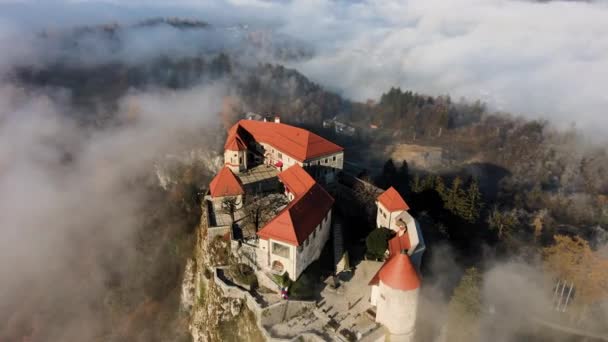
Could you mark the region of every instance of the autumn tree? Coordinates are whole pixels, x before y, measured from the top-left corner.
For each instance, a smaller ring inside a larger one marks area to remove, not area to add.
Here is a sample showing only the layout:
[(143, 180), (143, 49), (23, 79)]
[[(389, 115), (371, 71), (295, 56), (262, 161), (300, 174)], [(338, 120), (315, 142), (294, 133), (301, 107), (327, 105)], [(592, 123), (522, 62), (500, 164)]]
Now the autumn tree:
[(455, 289), (448, 306), (448, 319), (447, 328), (450, 341), (462, 342), (475, 341), (479, 340), (481, 301), (481, 276), (479, 272), (476, 268), (468, 268), (465, 272), (458, 285)]
[(544, 267), (559, 279), (571, 282), (574, 284), (576, 291), (576, 298), (581, 304), (586, 305), (596, 302), (598, 300), (605, 299), (608, 295), (608, 258), (598, 252), (592, 250), (587, 241), (579, 237), (571, 237), (563, 235), (554, 236), (555, 244), (543, 249)]
[(495, 232), (499, 240), (508, 240), (511, 238), (512, 234), (520, 223), (518, 211), (514, 209), (513, 210), (503, 211), (500, 210), (496, 207), (494, 207), (487, 220), (488, 226), (489, 224), (489, 229)]

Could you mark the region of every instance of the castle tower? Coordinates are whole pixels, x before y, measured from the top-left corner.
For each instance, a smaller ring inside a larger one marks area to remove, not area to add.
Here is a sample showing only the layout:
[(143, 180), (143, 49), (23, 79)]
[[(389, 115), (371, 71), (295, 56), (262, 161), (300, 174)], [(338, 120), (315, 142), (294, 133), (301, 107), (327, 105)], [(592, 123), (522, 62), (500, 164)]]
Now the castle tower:
[(390, 339), (394, 341), (410, 342), (414, 339), (419, 297), (419, 291), (421, 282), (420, 278), (409, 257), (406, 253), (399, 253), (390, 257), (380, 270), (378, 274), (378, 279), (376, 303), (377, 308), (376, 313), (376, 322), (384, 325), (391, 334)]

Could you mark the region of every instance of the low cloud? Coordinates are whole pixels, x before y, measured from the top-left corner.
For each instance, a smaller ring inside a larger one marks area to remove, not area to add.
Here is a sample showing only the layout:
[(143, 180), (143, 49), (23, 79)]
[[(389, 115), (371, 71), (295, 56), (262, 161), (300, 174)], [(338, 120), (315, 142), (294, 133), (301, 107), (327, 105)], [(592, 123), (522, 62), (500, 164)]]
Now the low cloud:
[[(39, 5), (26, 1), (6, 7), (0, 22), (35, 22), (37, 27), (49, 25), (53, 19), (68, 17), (67, 22), (101, 23), (116, 20), (136, 20), (151, 16), (178, 16), (195, 17), (219, 25), (248, 24), (252, 27), (269, 28), (312, 44), (317, 53), (314, 58), (291, 65), (318, 82), (351, 98), (361, 100), (376, 98), (389, 87), (396, 86), (430, 94), (449, 94), (456, 98), (482, 99), (495, 109), (509, 111), (535, 118), (547, 118), (565, 127), (572, 123), (595, 134), (608, 126), (608, 118), (604, 112), (608, 104), (608, 98), (601, 85), (608, 75), (608, 6), (602, 2), (555, 1), (547, 2), (505, 0), (462, 0), (446, 2), (440, 0), (378, 1), (374, 0), (353, 2), (321, 0), (303, 2), (214, 0), (201, 3), (184, 0), (173, 2), (169, 7), (158, 1), (91, 1), (77, 2), (55, 1)], [(148, 45), (166, 49), (166, 44)], [(174, 39), (158, 34), (157, 39)], [(40, 16), (44, 9), (49, 20)]]
[(0, 278), (2, 282), (0, 297), (0, 339), (37, 333), (46, 340), (90, 340), (99, 334), (103, 323), (98, 303), (105, 300), (108, 279), (113, 271), (133, 278), (137, 271), (129, 268), (134, 256), (134, 234), (142, 224), (142, 216), (149, 212), (145, 178), (154, 177), (154, 163), (166, 154), (182, 152), (208, 145), (225, 90), (223, 85), (199, 87), (179, 92), (161, 90), (130, 94), (123, 98), (114, 124), (106, 128), (93, 130), (80, 126), (67, 115), (72, 109), (64, 105), (56, 94), (36, 93), (3, 84), (0, 88), (0, 240)]

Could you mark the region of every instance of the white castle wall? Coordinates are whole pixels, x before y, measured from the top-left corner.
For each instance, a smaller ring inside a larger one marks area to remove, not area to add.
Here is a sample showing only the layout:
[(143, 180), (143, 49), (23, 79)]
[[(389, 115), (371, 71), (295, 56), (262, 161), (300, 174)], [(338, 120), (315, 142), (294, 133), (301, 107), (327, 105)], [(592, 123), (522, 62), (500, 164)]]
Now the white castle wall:
[(398, 341), (406, 342), (413, 341), (415, 330), (419, 293), (419, 289), (406, 291), (393, 289), (389, 287), (380, 280), (379, 289), (379, 296), (377, 300), (376, 322), (384, 325), (392, 335), (399, 335)]

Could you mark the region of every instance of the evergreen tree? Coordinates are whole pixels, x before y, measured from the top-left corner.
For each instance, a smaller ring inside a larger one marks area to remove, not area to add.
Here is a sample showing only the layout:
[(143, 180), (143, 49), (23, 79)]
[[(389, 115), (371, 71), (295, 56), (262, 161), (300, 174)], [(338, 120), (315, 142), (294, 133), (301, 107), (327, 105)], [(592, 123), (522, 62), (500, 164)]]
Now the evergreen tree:
[(400, 193), (405, 193), (406, 195), (409, 191), (410, 176), (409, 175), (409, 166), (406, 160), (403, 160), (401, 165), (398, 171), (397, 176), (398, 178), (396, 186)]
[(382, 174), (378, 182), (378, 184), (381, 188), (386, 189), (392, 186), (396, 185), (397, 177), (397, 170), (392, 159), (388, 159), (385, 163), (383, 169)]
[(470, 223), (475, 222), (479, 219), (481, 209), (483, 204), (482, 203), (481, 195), (477, 181), (474, 178), (470, 183), (467, 191), (466, 196), (460, 207), (460, 216)]
[(444, 208), (450, 211), (455, 214), (458, 214), (458, 210), (462, 205), (463, 200), (464, 196), (464, 192), (461, 187), (462, 185), (462, 181), (460, 177), (456, 177), (452, 182), (451, 187), (447, 193), (446, 200), (444, 203)]
[(413, 179), (410, 183), (410, 187), (413, 192), (418, 193), (422, 192), (423, 190), (422, 181), (421, 183), (420, 176), (417, 174), (416, 174)]
[(435, 190), (443, 201), (445, 202), (446, 200), (447, 191), (446, 190), (445, 184), (442, 177), (438, 175), (436, 178), (435, 183)]
[(423, 179), (422, 186), (423, 190), (421, 191), (425, 191), (434, 189), (435, 180), (435, 176), (434, 176), (430, 174), (426, 176), (425, 175), (424, 181)]

